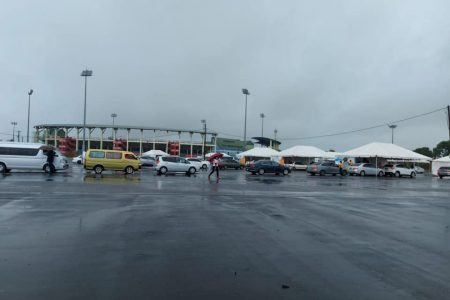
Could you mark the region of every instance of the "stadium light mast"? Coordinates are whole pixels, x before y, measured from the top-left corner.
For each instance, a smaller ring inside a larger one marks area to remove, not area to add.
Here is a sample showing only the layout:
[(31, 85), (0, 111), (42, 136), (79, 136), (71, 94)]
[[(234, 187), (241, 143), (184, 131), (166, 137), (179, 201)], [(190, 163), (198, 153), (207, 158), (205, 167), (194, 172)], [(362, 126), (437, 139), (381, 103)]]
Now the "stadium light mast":
[(86, 111), (87, 93), (87, 77), (92, 76), (93, 73), (92, 70), (86, 70), (83, 70), (81, 74), (79, 75), (85, 78), (85, 82), (84, 101), (84, 108), (83, 127), (83, 137), (82, 150), (82, 154), (86, 151), (85, 147), (86, 133)]
[(250, 94), (248, 90), (248, 89), (243, 88), (242, 91), (242, 92), (245, 96), (245, 110), (244, 127), (244, 147), (243, 152), (244, 150), (245, 152), (247, 143), (246, 138), (247, 114), (247, 98)]
[(394, 143), (394, 129), (397, 128), (397, 125), (391, 124), (393, 125), (388, 125), (389, 129), (390, 127), (392, 131), (391, 142), (393, 145)]

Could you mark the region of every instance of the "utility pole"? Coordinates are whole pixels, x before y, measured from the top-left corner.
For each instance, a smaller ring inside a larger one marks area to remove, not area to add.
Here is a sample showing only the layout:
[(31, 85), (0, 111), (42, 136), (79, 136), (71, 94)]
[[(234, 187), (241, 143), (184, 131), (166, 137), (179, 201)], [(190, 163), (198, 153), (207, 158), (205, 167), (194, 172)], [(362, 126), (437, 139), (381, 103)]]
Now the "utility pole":
[(448, 122), (449, 138), (449, 142), (450, 140), (450, 105), (447, 106)]
[(202, 148), (203, 160), (206, 160), (205, 152), (206, 142), (206, 137), (207, 131), (206, 120), (204, 119), (202, 119), (201, 122), (203, 125), (203, 131), (204, 129), (203, 136), (203, 146)]
[(19, 129), (17, 132), (17, 141), (20, 142), (20, 135), (21, 131)]
[(18, 123), (16, 121), (12, 121), (11, 124), (13, 127), (13, 129), (12, 140), (10, 141), (14, 142), (15, 140), (15, 128)]

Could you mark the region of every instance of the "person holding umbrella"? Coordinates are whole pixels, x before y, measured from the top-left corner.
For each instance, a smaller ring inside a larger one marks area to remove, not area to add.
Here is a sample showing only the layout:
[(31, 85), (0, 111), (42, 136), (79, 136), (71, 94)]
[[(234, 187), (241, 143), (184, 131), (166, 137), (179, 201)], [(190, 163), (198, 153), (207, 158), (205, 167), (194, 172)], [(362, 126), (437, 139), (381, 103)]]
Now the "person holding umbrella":
[(216, 153), (212, 155), (211, 155), (209, 159), (212, 165), (212, 167), (211, 171), (208, 176), (208, 180), (210, 180), (211, 175), (216, 171), (216, 176), (218, 181), (219, 179), (219, 158), (223, 156), (224, 155), (220, 153)]

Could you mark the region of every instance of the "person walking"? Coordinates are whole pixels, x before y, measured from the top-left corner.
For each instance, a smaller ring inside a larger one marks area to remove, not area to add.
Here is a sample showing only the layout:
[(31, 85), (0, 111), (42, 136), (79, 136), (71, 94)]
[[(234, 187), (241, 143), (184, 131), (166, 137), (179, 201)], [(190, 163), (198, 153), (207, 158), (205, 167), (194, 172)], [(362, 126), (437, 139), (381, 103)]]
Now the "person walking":
[(50, 168), (50, 173), (55, 173), (56, 170), (54, 164), (54, 158), (56, 154), (55, 151), (51, 150), (48, 150), (46, 156), (47, 154), (47, 162)]
[(218, 181), (219, 179), (219, 160), (217, 157), (213, 159), (212, 163), (212, 167), (211, 171), (208, 176), (208, 180), (210, 180), (211, 175), (216, 171), (216, 176)]

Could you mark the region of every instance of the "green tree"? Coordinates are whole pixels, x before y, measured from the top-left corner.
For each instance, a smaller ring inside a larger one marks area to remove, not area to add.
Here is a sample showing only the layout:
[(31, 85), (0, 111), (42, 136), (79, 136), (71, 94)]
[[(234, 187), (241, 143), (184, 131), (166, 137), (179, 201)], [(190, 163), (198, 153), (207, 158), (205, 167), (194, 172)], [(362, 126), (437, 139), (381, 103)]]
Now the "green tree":
[(414, 152), (427, 156), (432, 158), (434, 155), (433, 156), (433, 152), (430, 148), (426, 147), (422, 147), (415, 149)]
[(441, 142), (437, 144), (437, 146), (433, 149), (433, 153), (435, 157), (439, 157), (448, 156), (450, 153), (450, 141), (441, 141)]

